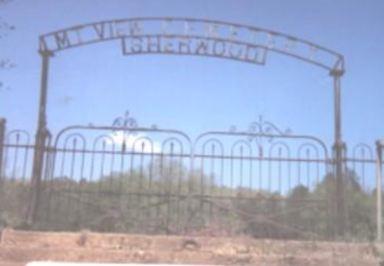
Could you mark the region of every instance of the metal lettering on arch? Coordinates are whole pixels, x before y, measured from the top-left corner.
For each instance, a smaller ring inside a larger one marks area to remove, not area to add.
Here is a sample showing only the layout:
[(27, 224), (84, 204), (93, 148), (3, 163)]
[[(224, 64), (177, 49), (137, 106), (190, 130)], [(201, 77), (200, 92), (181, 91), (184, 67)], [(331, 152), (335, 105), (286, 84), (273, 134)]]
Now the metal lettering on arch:
[(344, 63), (342, 55), (313, 43), (282, 33), (255, 27), (213, 20), (185, 18), (164, 18), (154, 17), (152, 18), (136, 18), (104, 21), (76, 26), (42, 35), (39, 41), (40, 51), (55, 53), (67, 49), (103, 41), (117, 40), (121, 41), (123, 55), (154, 54), (167, 54), (190, 55), (217, 57), (257, 64), (265, 64), (269, 51), (287, 55), (317, 65), (330, 71), (334, 70), (343, 71)]

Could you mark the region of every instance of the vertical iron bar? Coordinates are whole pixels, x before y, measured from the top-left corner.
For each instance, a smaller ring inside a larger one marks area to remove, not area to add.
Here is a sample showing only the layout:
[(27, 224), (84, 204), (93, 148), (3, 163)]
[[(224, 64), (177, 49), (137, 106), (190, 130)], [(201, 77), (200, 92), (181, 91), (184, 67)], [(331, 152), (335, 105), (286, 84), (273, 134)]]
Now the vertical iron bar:
[[(194, 144), (191, 144), (190, 155), (190, 160), (189, 167), (190, 167), (188, 175), (187, 174), (188, 182), (187, 180), (188, 186), (188, 191), (186, 192), (187, 198), (186, 196), (186, 201), (187, 207), (186, 205), (187, 210), (185, 215), (186, 219), (183, 226), (182, 230), (186, 233), (190, 225), (190, 221), (191, 221), (193, 216), (194, 210), (193, 190), (195, 189), (194, 180), (195, 180), (194, 176), (195, 168), (195, 147), (196, 143), (192, 143)], [(196, 190), (198, 191), (198, 189), (196, 186)]]
[[(145, 142), (144, 139), (141, 143), (140, 159), (139, 172), (138, 189), (134, 192), (137, 193), (137, 207), (138, 205), (137, 212), (137, 219), (142, 225), (144, 221), (142, 221), (143, 210), (145, 198), (143, 191), (143, 183), (145, 178), (144, 173), (144, 155), (146, 147), (145, 146)], [(142, 230), (142, 228), (139, 229)]]
[[(364, 161), (361, 165), (361, 185), (364, 191), (365, 191), (366, 187), (365, 182), (365, 167), (366, 163)], [(363, 156), (360, 157), (364, 159), (366, 158), (365, 153)]]
[(243, 146), (241, 143), (240, 148), (240, 160), (239, 158), (240, 163), (239, 170), (240, 178), (238, 186), (239, 190), (241, 191), (243, 187), (243, 160), (244, 162), (243, 155)]
[[(204, 175), (205, 167), (205, 157), (203, 156), (201, 157), (200, 174), (200, 198), (199, 196), (200, 209), (199, 214), (200, 212), (201, 217), (204, 217), (203, 212), (204, 214), (204, 207), (205, 191), (205, 180)], [(203, 155), (207, 155), (205, 153), (205, 146), (203, 149)]]
[(16, 135), (16, 139), (14, 151), (12, 172), (11, 176), (11, 180), (14, 181), (17, 179), (17, 174), (16, 170), (18, 165), (18, 155), (20, 147), (20, 132), (17, 132)]
[(24, 183), (27, 179), (27, 173), (26, 175), (29, 153), (29, 144), (30, 146), (29, 140), (26, 144), (26, 145), (24, 149), (23, 168), (22, 166), (22, 176), (21, 181)]
[(80, 168), (79, 185), (79, 196), (78, 211), (79, 209), (78, 218), (77, 216), (79, 223), (80, 226), (83, 222), (83, 217), (86, 217), (86, 206), (84, 203), (86, 202), (87, 194), (86, 187), (87, 189), (87, 183), (88, 183), (84, 175), (85, 162), (86, 152), (86, 143), (82, 142), (82, 146), (80, 150), (79, 151), (81, 158)]
[(271, 153), (269, 154), (268, 165), (268, 178), (267, 191), (270, 192), (271, 192), (271, 187), (272, 171), (272, 165), (273, 161), (271, 161)]
[[(182, 177), (183, 173), (182, 169), (183, 165), (183, 157), (180, 156), (178, 162), (178, 168), (177, 166), (178, 173), (178, 177), (177, 192), (175, 196), (176, 204), (177, 204), (176, 209), (177, 216), (176, 221), (176, 226), (178, 234), (180, 232), (181, 232), (180, 226), (180, 222), (182, 215), (181, 210), (180, 203), (182, 199)], [(181, 149), (181, 151), (179, 155), (182, 155), (183, 154), (182, 150), (184, 149)]]
[(102, 195), (104, 194), (105, 190), (103, 183), (104, 181), (102, 177), (103, 177), (104, 170), (105, 152), (103, 146), (100, 152), (100, 150), (97, 150), (98, 154), (99, 152), (101, 153), (98, 170), (95, 170), (99, 172), (99, 176), (97, 178), (97, 172), (96, 175), (96, 182), (98, 183), (98, 187), (97, 196)]
[(283, 161), (282, 154), (282, 149), (283, 148), (279, 147), (278, 154), (278, 189), (279, 193), (283, 194), (282, 193), (282, 159)]
[(377, 215), (376, 213), (377, 223), (377, 241), (380, 242), (382, 241), (382, 149), (383, 147), (381, 142), (377, 140), (376, 145), (377, 154), (376, 167), (377, 182), (376, 189), (376, 209)]
[[(164, 161), (164, 151), (165, 150), (161, 149), (160, 156), (159, 168), (160, 176), (158, 181), (159, 183), (159, 188), (157, 194), (158, 194), (156, 206), (156, 217), (158, 222), (161, 219), (160, 223), (164, 222), (163, 221), (163, 217), (161, 217), (162, 213), (162, 202), (164, 199), (164, 197), (162, 196), (165, 192), (165, 189), (164, 169), (163, 165)], [(155, 225), (158, 226), (159, 224)]]
[[(214, 187), (215, 181), (214, 182), (215, 175), (214, 170), (215, 172), (215, 143), (212, 143), (211, 150), (211, 155), (212, 155), (210, 163), (210, 177), (209, 192), (210, 190), (208, 197), (209, 199), (210, 197), (214, 198), (214, 191), (215, 191)], [(212, 223), (213, 211), (213, 206), (211, 201), (210, 200), (209, 209), (209, 216), (208, 220), (210, 225)]]
[[(115, 179), (116, 177), (114, 172), (115, 164), (115, 157), (116, 155), (115, 146), (116, 145), (112, 144), (109, 155), (111, 160), (110, 163), (110, 167), (108, 176), (109, 176), (110, 182), (109, 184), (110, 190), (112, 193), (116, 193), (119, 191), (115, 190)], [(104, 141), (106, 141), (105, 138)]]
[(68, 185), (67, 198), (67, 202), (68, 204), (66, 209), (70, 210), (69, 211), (66, 215), (67, 221), (70, 222), (71, 220), (74, 221), (77, 213), (77, 208), (79, 207), (79, 203), (77, 202), (78, 198), (78, 190), (77, 181), (75, 177), (76, 166), (77, 148), (77, 136), (75, 136), (72, 141), (70, 164), (70, 170), (68, 180)]
[(167, 207), (166, 212), (167, 210), (166, 225), (167, 234), (170, 234), (170, 228), (172, 225), (172, 212), (171, 208), (172, 203), (173, 183), (172, 181), (174, 173), (173, 172), (174, 152), (174, 143), (172, 140), (170, 143), (169, 165), (169, 169), (167, 169), (167, 172), (166, 185), (168, 188), (166, 193)]
[(257, 188), (261, 191), (263, 189), (262, 185), (263, 187), (263, 159), (264, 161), (263, 154), (263, 150), (262, 146), (259, 146), (259, 174), (258, 172), (259, 178), (259, 188)]
[(288, 168), (287, 166), (288, 174), (288, 191), (291, 191), (291, 185), (292, 187), (291, 182), (291, 175), (292, 177), (291, 165), (293, 164), (289, 163), (288, 164)]
[(124, 184), (123, 180), (124, 176), (124, 166), (125, 162), (124, 158), (124, 154), (126, 150), (126, 146), (125, 141), (124, 139), (123, 142), (120, 154), (121, 156), (120, 161), (120, 165), (119, 182), (119, 190), (120, 202), (122, 198)]
[(121, 147), (120, 156), (120, 164), (119, 179), (118, 181), (119, 185), (118, 190), (119, 195), (118, 197), (119, 205), (121, 210), (124, 210), (124, 215), (126, 210), (126, 205), (124, 200), (125, 198), (125, 184), (123, 181), (123, 180), (125, 176), (124, 171), (125, 159), (126, 146), (125, 135), (123, 135), (123, 142)]
[(156, 199), (154, 196), (155, 191), (153, 191), (153, 187), (152, 189), (153, 183), (155, 162), (154, 155), (154, 144), (152, 143), (150, 159), (149, 170), (149, 175), (148, 188), (147, 190), (149, 193), (147, 197), (148, 199), (147, 203), (148, 205), (147, 221), (148, 220), (150, 225), (154, 224), (152, 222), (154, 215), (152, 206), (156, 203)]
[(310, 151), (308, 147), (306, 150), (306, 158), (307, 162), (306, 167), (307, 182), (306, 186), (307, 185), (308, 190), (310, 190), (311, 174), (311, 168), (310, 155)]
[(4, 161), (5, 143), (5, 137), (6, 123), (6, 119), (2, 118), (0, 118), (0, 188), (2, 188), (2, 183), (5, 178), (5, 172), (4, 174), (5, 169), (3, 169), (4, 165)]

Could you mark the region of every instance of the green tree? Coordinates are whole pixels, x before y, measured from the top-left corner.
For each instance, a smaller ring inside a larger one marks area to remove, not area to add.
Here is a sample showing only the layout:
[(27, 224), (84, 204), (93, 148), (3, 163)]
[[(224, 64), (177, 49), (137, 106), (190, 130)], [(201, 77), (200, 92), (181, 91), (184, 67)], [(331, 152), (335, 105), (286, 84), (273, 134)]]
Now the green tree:
[[(374, 232), (374, 199), (371, 194), (362, 189), (358, 181), (359, 179), (357, 173), (349, 169), (347, 169), (343, 177), (343, 189), (344, 203), (346, 215), (345, 219), (346, 223), (345, 233), (347, 238), (364, 239), (372, 239)], [(339, 195), (336, 194), (336, 177), (332, 174), (328, 174), (319, 185), (318, 185), (313, 193), (315, 198), (320, 199), (326, 199), (328, 202), (328, 207), (329, 215), (323, 214), (322, 217), (328, 217), (328, 224), (335, 224), (336, 214), (335, 203)], [(325, 235), (330, 236), (333, 234), (334, 230), (331, 225), (324, 233)]]

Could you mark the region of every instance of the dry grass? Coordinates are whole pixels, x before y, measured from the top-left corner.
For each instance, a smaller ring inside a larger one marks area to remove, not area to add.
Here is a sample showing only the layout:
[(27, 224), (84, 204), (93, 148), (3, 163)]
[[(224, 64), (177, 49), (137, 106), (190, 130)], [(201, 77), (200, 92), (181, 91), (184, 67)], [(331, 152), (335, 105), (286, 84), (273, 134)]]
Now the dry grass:
[(352, 266), (371, 265), (379, 265), (380, 248), (368, 243), (342, 243), (301, 241), (259, 240), (245, 237), (231, 238), (227, 237), (181, 236), (156, 236), (140, 235), (106, 234), (96, 233), (85, 230), (77, 233), (51, 233), (16, 231), (9, 229), (2, 231), (2, 241), (0, 245), (0, 266), (21, 266), (26, 262), (34, 260), (71, 261), (80, 262), (84, 261), (93, 262), (110, 262), (177, 263), (215, 264), (226, 265), (327, 265), (348, 265)]

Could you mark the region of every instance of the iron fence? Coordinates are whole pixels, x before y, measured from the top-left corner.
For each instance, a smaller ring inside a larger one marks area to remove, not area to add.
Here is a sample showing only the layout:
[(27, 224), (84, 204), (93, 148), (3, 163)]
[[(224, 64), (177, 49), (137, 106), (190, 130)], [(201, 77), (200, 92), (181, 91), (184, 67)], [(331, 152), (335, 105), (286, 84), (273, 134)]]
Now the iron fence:
[[(217, 235), (247, 234), (257, 237), (300, 239), (337, 239), (335, 224), (337, 218), (334, 161), (329, 155), (327, 147), (320, 139), (310, 136), (299, 136), (276, 130), (207, 132), (193, 138), (180, 131), (123, 125), (110, 127), (76, 126), (65, 128), (53, 138), (48, 137), (44, 151), (44, 166), (38, 202), (37, 215), (32, 228), (47, 230), (75, 230), (88, 229), (102, 231), (181, 234), (198, 233)], [(365, 240), (375, 237), (375, 218), (377, 214), (375, 188), (377, 157), (373, 149), (365, 144), (359, 144), (346, 152), (344, 159), (344, 184), (346, 219), (345, 238)], [(1, 218), (3, 223), (18, 226), (25, 225), (31, 193), (35, 188), (32, 184), (32, 155), (36, 148), (27, 132), (20, 130), (5, 132), (5, 120), (0, 131), (2, 138), (0, 151), (1, 167)]]

